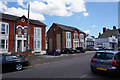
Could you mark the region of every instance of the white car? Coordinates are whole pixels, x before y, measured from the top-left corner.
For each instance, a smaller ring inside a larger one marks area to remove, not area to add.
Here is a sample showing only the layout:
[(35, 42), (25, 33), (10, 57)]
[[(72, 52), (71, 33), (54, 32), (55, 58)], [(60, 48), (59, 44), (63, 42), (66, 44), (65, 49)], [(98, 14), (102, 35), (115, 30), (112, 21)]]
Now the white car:
[(92, 48), (95, 50), (99, 50), (99, 48)]

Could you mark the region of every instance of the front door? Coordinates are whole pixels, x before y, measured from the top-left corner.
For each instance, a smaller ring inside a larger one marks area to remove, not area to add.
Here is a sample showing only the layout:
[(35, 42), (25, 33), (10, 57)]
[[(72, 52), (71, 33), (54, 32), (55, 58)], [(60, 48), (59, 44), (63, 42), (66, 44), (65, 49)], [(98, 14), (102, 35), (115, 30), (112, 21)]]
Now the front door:
[(19, 40), (17, 42), (17, 51), (20, 52), (22, 51), (22, 42), (23, 41)]

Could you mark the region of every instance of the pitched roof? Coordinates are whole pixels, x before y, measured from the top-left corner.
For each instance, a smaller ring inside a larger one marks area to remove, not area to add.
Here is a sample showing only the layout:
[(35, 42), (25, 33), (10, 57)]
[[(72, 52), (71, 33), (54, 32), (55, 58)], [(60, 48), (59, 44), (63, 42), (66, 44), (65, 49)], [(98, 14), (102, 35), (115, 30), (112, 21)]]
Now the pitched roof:
[[(109, 30), (109, 28), (107, 31), (100, 35), (99, 36), (98, 38), (105, 38), (113, 36), (117, 36), (115, 37), (119, 36), (116, 34), (118, 33), (113, 30)], [(117, 29), (116, 30), (117, 32)]]
[[(10, 20), (11, 21), (15, 21), (20, 18), (22, 17), (20, 17), (8, 14), (0, 13), (0, 17), (1, 15), (0, 19)], [(46, 26), (45, 24), (38, 20), (36, 20), (30, 19), (30, 23), (35, 25)], [(24, 16), (24, 15), (23, 14), (23, 16)], [(27, 18), (26, 17), (26, 19), (27, 19)]]
[(52, 23), (58, 25), (60, 28), (66, 31), (68, 31), (75, 32), (73, 31), (78, 30), (79, 33), (83, 33), (86, 34), (84, 32), (80, 30), (75, 27), (73, 27), (69, 26), (56, 23)]

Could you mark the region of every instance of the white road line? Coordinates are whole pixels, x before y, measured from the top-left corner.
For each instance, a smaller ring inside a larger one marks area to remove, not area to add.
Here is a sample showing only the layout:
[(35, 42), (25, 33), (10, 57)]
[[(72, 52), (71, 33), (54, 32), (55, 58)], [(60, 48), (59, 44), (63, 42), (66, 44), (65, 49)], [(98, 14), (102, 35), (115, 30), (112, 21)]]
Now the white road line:
[(81, 77), (79, 78), (83, 78), (88, 75), (86, 74)]

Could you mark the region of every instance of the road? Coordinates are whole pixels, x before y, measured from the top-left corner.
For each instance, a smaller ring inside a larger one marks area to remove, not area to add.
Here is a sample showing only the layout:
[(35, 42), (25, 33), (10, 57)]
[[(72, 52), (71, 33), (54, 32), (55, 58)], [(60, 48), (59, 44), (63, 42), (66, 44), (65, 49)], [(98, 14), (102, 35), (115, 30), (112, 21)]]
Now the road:
[(101, 78), (110, 79), (111, 77), (105, 75), (97, 74), (93, 74), (90, 69), (90, 61), (92, 57), (94, 54), (95, 53), (91, 53), (87, 54), (76, 54), (76, 57), (74, 57), (70, 59), (63, 60), (51, 62), (42, 64), (35, 65), (26, 69), (22, 70), (23, 71), (18, 71), (10, 72), (2, 74), (2, 77), (5, 78)]

